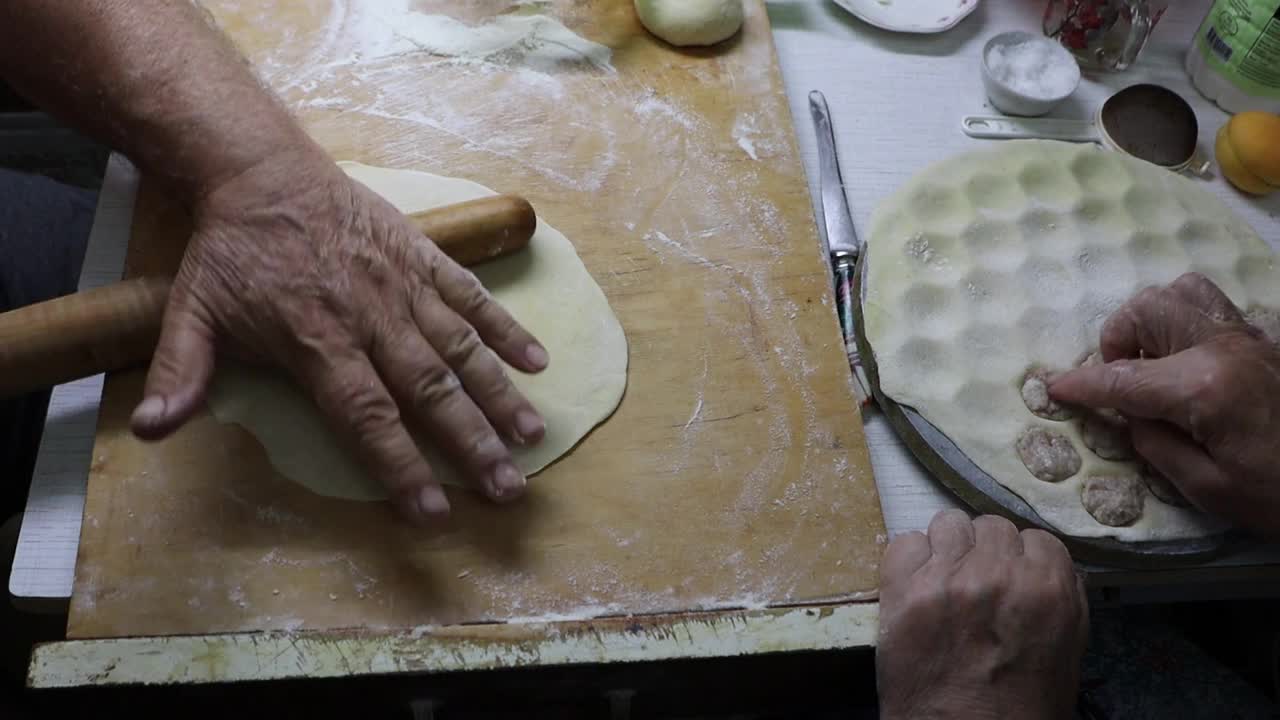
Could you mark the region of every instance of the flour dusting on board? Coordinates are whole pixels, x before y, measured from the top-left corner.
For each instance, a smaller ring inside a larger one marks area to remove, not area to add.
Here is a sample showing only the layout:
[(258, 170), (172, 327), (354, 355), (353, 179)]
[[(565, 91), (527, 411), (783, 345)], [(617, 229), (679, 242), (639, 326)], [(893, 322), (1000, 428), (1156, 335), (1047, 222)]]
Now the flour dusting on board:
[[(784, 95), (767, 91), (775, 81), (768, 57), (736, 55), (682, 66), (690, 82), (733, 89), (740, 101), (730, 113), (713, 112), (677, 87), (685, 78), (660, 72), (616, 72), (612, 52), (571, 2), (517, 1), (486, 6), (503, 14), (479, 21), (473, 7), (418, 0), (330, 0), (322, 29), (310, 33), (311, 45), (279, 43), (263, 47), (251, 57), (264, 78), (312, 129), (330, 137), (363, 132), (353, 148), (378, 148), (372, 163), (466, 176), (478, 157), (509, 172), (490, 185), (501, 192), (580, 193), (579, 201), (610, 200), (598, 218), (598, 233), (621, 236), (608, 258), (584, 258), (609, 293), (644, 292), (658, 275), (682, 272), (691, 264), (709, 269), (684, 300), (704, 314), (707, 331), (701, 347), (683, 348), (688, 375), (670, 379), (686, 393), (673, 407), (666, 449), (656, 469), (662, 478), (691, 477), (723, 489), (716, 517), (734, 523), (770, 522), (782, 528), (765, 550), (744, 543), (688, 550), (728, 574), (720, 587), (708, 587), (705, 575), (673, 573), (652, 550), (670, 534), (661, 528), (583, 524), (581, 541), (627, 551), (627, 569), (588, 560), (563, 570), (553, 584), (519, 566), (492, 566), (478, 558), (430, 580), (433, 591), (458, 593), (476, 607), (501, 608), (491, 620), (539, 622), (676, 610), (754, 608), (790, 601), (815, 569), (790, 560), (806, 531), (835, 512), (812, 501), (856, 471), (841, 454), (832, 455), (833, 428), (817, 411), (812, 352), (822, 341), (806, 336), (800, 314), (819, 311), (831, 319), (831, 345), (841, 344), (826, 294), (803, 298), (788, 293), (787, 256), (821, 250), (795, 241), (807, 233), (764, 187), (793, 146), (776, 121), (789, 113)], [(377, 618), (397, 617), (412, 600), (376, 583), (381, 562), (371, 555), (277, 550), (260, 556), (264, 579), (302, 571), (327, 578), (321, 601), (343, 607), (354, 596)], [(279, 583), (280, 594), (248, 595), (246, 613), (278, 626), (282, 601), (302, 600), (301, 589)], [(730, 423), (761, 440), (741, 451), (708, 441)], [(259, 525), (292, 528), (299, 524), (278, 506), (251, 509)], [(424, 635), (438, 618), (414, 616), (417, 635)], [(755, 388), (746, 397), (724, 392), (729, 386)], [(637, 485), (636, 501), (658, 502)], [(724, 371), (726, 356), (737, 360), (732, 378)], [(253, 22), (257, 13), (245, 3), (239, 14)], [(661, 332), (635, 341), (660, 344)]]
[(353, 51), (355, 60), (374, 60), (412, 53), (422, 53), (455, 58), (506, 62), (540, 68), (551, 68), (561, 63), (586, 62), (600, 69), (611, 70), (611, 49), (577, 35), (553, 17), (536, 13), (537, 5), (529, 5), (527, 10), (499, 16), (486, 23), (471, 25), (447, 16), (412, 12), (409, 0), (387, 0), (365, 5), (355, 16)]

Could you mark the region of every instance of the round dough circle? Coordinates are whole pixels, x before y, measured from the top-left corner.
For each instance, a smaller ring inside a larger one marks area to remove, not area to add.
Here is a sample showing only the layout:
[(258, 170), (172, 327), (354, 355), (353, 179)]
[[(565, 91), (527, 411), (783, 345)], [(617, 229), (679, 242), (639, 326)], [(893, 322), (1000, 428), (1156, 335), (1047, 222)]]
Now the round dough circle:
[(716, 44), (734, 35), (742, 26), (744, 19), (743, 0), (635, 0), (636, 13), (642, 24), (654, 35), (675, 46), (704, 46)]
[[(914, 408), (981, 469), (1027, 503), (1050, 528), (1075, 537), (1111, 537), (1129, 542), (1209, 536), (1225, 529), (1221, 520), (1147, 496), (1141, 517), (1119, 528), (1101, 523), (1081, 505), (1082, 485), (1092, 475), (1140, 474), (1137, 460), (1107, 460), (1086, 449), (1079, 421), (1055, 425), (1033, 414), (1021, 393), (1029, 368), (1067, 369), (1080, 361), (1083, 350), (1096, 350), (1105, 320), (1144, 287), (1167, 284), (1192, 269), (1214, 280), (1239, 308), (1280, 308), (1280, 263), (1267, 243), (1202, 184), (1118, 153), (1081, 144), (1015, 140), (951, 157), (922, 171), (877, 207), (868, 230), (862, 307), (865, 335), (876, 362), (882, 392), (900, 404)], [(1043, 482), (1016, 453), (1017, 438), (1031, 424), (1063, 432), (1080, 454), (1081, 471), (1058, 482)], [(912, 302), (927, 289), (931, 303)]]
[[(526, 251), (472, 268), (496, 300), (546, 346), (552, 362), (541, 374), (529, 375), (507, 368), (513, 383), (545, 417), (547, 433), (537, 446), (510, 448), (517, 465), (530, 476), (572, 449), (587, 433), (610, 416), (620, 402), (625, 389), (628, 354), (626, 337), (606, 298), (578, 256), (570, 240), (541, 219)], [(354, 500), (379, 500), (388, 497), (383, 487), (368, 477), (337, 436), (330, 431), (308, 397), (290, 381), (271, 371), (233, 366), (220, 367), (208, 403), (218, 421), (242, 425), (262, 443), (275, 470), (321, 495)], [(341, 168), (407, 214), (496, 194), (491, 189), (469, 181), (413, 171), (387, 169), (343, 162)], [(440, 452), (419, 437), (419, 444), (441, 483), (462, 486), (469, 485)]]

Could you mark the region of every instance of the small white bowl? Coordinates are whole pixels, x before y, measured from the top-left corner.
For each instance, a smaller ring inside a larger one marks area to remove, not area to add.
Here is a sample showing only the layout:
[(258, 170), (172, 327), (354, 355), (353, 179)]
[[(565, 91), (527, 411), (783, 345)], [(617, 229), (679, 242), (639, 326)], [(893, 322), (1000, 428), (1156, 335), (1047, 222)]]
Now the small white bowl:
[[(1037, 116), (1046, 114), (1072, 94), (1080, 83), (1080, 70), (1075, 58), (1057, 42), (1042, 35), (1019, 31), (1000, 33), (990, 39), (983, 48), (981, 61), (982, 79), (987, 96), (995, 107), (1006, 115)], [(1069, 91), (1060, 94), (1040, 96), (1021, 91), (995, 75), (989, 65), (988, 60), (993, 47), (1018, 44), (1025, 43), (1043, 44), (1052, 63), (1061, 63), (1065, 71), (1074, 77)]]

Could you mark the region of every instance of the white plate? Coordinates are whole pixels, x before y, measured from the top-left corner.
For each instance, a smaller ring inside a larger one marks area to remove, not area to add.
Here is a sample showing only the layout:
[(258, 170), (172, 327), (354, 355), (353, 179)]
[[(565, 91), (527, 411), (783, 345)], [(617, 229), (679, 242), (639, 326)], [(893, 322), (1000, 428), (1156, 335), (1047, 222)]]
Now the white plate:
[(869, 24), (891, 31), (914, 33), (938, 33), (952, 28), (971, 13), (977, 6), (979, 0), (833, 0), (840, 6)]

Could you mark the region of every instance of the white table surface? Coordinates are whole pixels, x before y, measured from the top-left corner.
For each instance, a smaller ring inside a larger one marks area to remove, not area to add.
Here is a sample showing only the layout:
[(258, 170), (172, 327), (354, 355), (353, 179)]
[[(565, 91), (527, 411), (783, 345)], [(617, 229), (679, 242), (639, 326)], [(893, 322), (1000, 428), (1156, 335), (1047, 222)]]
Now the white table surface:
[[(859, 230), (867, 227), (874, 204), (918, 171), (939, 158), (988, 143), (965, 137), (958, 128), (963, 115), (994, 113), (984, 98), (977, 66), (983, 44), (992, 34), (1015, 29), (1037, 31), (1046, 0), (983, 0), (975, 12), (955, 28), (940, 35), (902, 35), (871, 28), (826, 0), (780, 0), (767, 3), (815, 208), (818, 158), (806, 95), (815, 88), (824, 92), (830, 104), (847, 191)], [(60, 386), (54, 392), (10, 580), (10, 592), (22, 598), (68, 598), (71, 592), (85, 490), (101, 387), (101, 377)], [(1086, 78), (1077, 94), (1052, 116), (1086, 119), (1110, 92), (1136, 82), (1155, 82), (1174, 89), (1190, 101), (1200, 121), (1202, 147), (1211, 148), (1214, 133), (1228, 116), (1192, 89), (1181, 64), (1186, 48), (1210, 2), (1181, 0), (1168, 11), (1139, 63), (1127, 73), (1095, 79)], [(893, 534), (924, 528), (939, 509), (955, 506), (955, 501), (925, 473), (875, 410), (866, 411), (866, 432), (889, 532)], [(136, 177), (128, 162), (113, 157), (107, 173), (81, 279), (82, 290), (119, 279), (130, 226)], [(1204, 183), (1256, 228), (1271, 245), (1280, 247), (1276, 218), (1280, 211), (1280, 196), (1261, 201), (1246, 199), (1218, 177)], [(1217, 565), (1252, 565), (1280, 560), (1280, 552), (1265, 549), (1221, 560)]]

